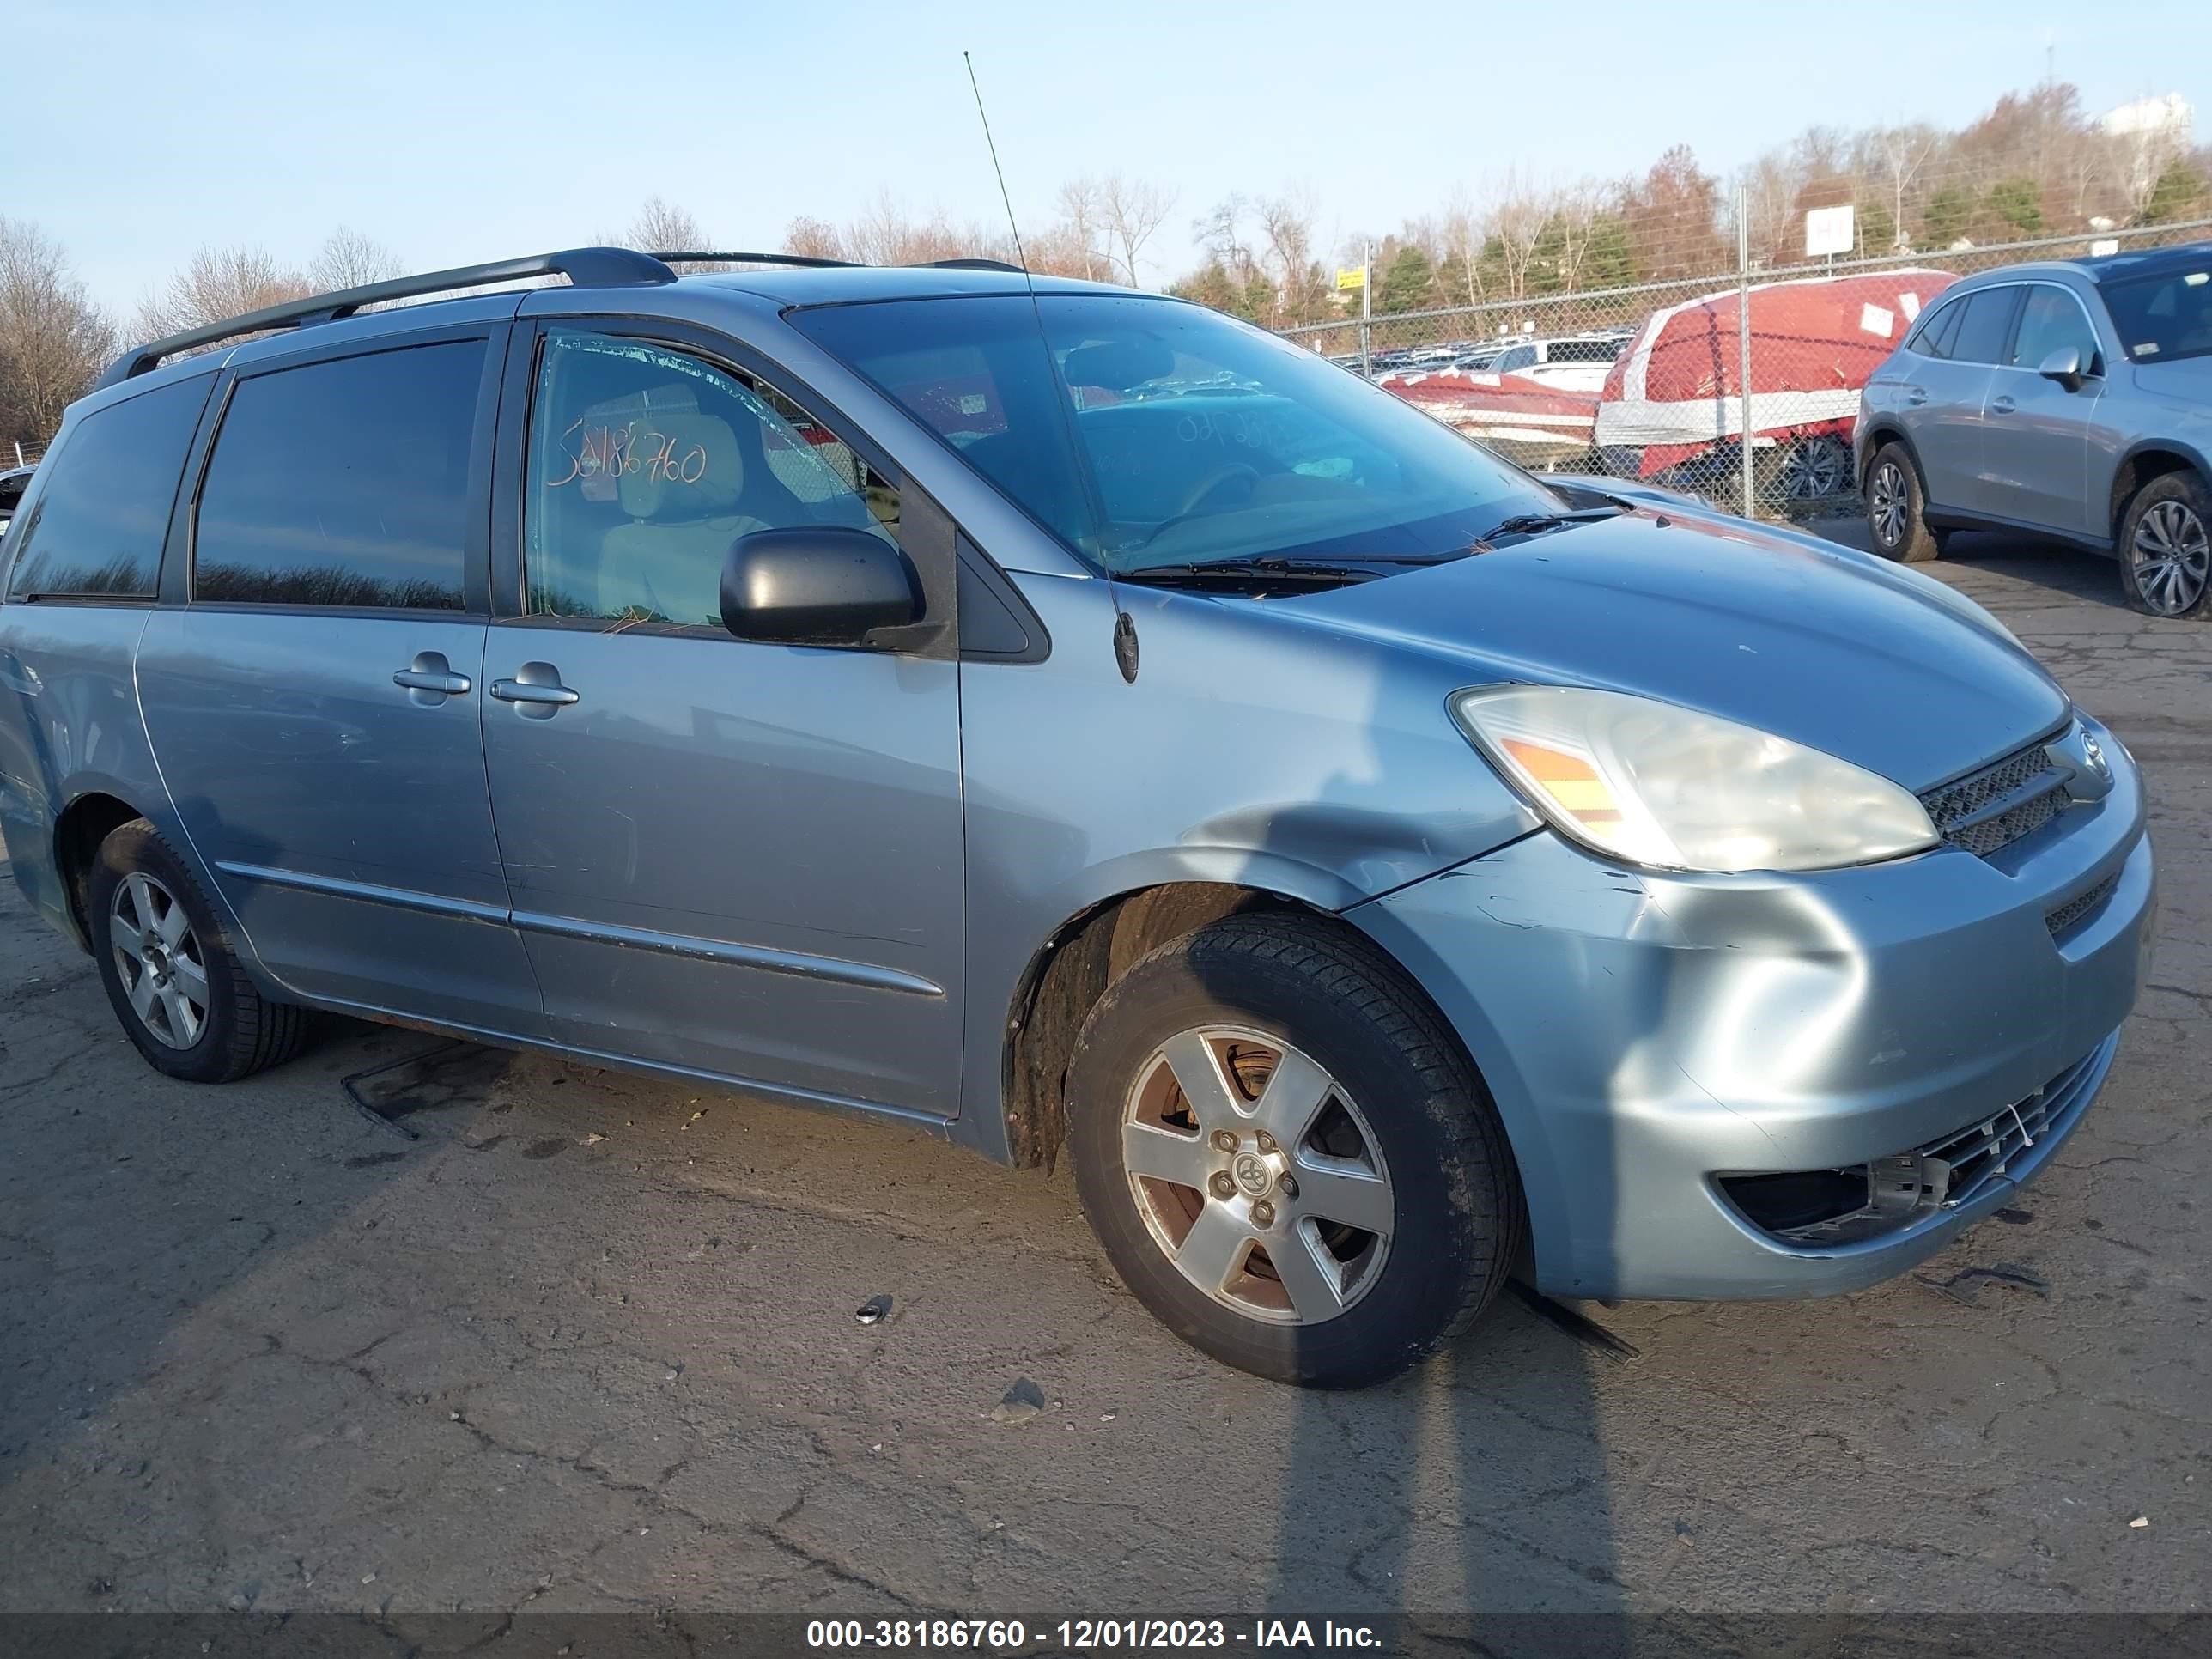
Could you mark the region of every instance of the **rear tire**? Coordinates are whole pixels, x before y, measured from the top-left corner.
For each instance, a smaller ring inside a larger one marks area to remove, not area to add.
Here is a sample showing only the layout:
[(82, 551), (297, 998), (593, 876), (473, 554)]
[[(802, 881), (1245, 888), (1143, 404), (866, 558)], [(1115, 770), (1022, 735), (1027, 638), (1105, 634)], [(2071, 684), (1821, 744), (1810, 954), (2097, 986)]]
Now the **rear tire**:
[(1936, 532), (1926, 524), (1924, 495), (1914, 461), (1900, 444), (1892, 443), (1880, 447), (1868, 468), (1863, 488), (1869, 527), (1875, 550), (1885, 557), (1907, 563), (1931, 562), (1939, 556), (1942, 545)]
[(147, 1062), (168, 1076), (198, 1084), (238, 1081), (297, 1054), (306, 1035), (306, 1011), (263, 999), (246, 975), (215, 911), (191, 871), (143, 817), (119, 826), (105, 839), (94, 856), (87, 890), (88, 921), (98, 968), (119, 1023)]
[(1517, 1260), (1526, 1224), (1522, 1194), (1505, 1136), (1486, 1090), (1440, 1018), (1389, 961), (1357, 936), (1304, 916), (1243, 914), (1156, 948), (1107, 988), (1080, 1032), (1068, 1076), (1073, 1164), (1086, 1215), (1124, 1283), (1172, 1332), (1224, 1363), (1271, 1379), (1328, 1388), (1363, 1386), (1396, 1375), (1469, 1326), (1493, 1298)]
[(2207, 597), (2212, 589), (2212, 492), (2194, 471), (2180, 471), (2160, 475), (2142, 489), (2128, 503), (2118, 542), (2122, 591), (2129, 606), (2140, 613), (2170, 620), (2202, 618), (2208, 611)]

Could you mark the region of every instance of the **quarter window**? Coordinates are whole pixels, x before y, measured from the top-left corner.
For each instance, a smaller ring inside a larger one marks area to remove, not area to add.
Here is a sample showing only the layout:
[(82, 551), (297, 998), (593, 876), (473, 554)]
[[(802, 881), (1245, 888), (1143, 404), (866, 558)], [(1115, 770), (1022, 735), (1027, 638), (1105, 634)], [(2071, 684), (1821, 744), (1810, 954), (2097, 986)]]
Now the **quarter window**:
[(2082, 371), (2087, 374), (2098, 353), (2097, 341), (2081, 306), (2069, 291), (2049, 283), (2038, 283), (2028, 288), (2014, 348), (2008, 362), (2013, 366), (2035, 369), (2052, 351), (2069, 348), (2077, 350)]
[(720, 576), (732, 541), (753, 531), (822, 525), (866, 529), (896, 540), (899, 508), (896, 491), (815, 417), (764, 383), (655, 343), (562, 329), (548, 332), (536, 376), (525, 530), (528, 608), (532, 614), (605, 621), (720, 628)]
[(441, 343), (317, 362), (243, 379), (232, 393), (200, 495), (194, 540), (195, 599), (293, 606), (462, 610), (471, 443), (486, 346), (479, 340)]
[(85, 416), (45, 465), (51, 470), (33, 519), (26, 524), (9, 591), (15, 597), (151, 598), (155, 592), (161, 552), (187, 449), (205, 404), (213, 379), (199, 375), (108, 405)]
[(1949, 356), (1950, 345), (1966, 311), (1966, 301), (1962, 300), (1945, 304), (1924, 319), (1908, 342), (1909, 349), (1920, 355), (1941, 359)]

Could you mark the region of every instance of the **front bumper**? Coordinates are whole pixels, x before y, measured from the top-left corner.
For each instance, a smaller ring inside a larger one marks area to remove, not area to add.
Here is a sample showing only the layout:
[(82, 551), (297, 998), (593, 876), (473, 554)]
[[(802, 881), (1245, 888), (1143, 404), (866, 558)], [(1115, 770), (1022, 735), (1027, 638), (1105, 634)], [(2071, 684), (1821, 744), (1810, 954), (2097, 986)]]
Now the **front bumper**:
[[(1607, 866), (1545, 832), (1346, 912), (1421, 981), (1468, 1045), (1505, 1120), (1528, 1203), (1539, 1286), (1554, 1294), (1588, 1297), (1774, 1297), (1832, 1294), (1881, 1281), (1923, 1259), (2009, 1196), (2079, 1122), (2109, 1069), (2120, 1027), (2147, 973), (2155, 915), (2155, 878), (2139, 776), (2116, 742), (2092, 725), (2114, 758), (2115, 788), (2100, 802), (2077, 804), (1993, 861), (1951, 847), (1881, 866), (1807, 875), (1670, 876)], [(1854, 1167), (1946, 1144), (2027, 1101), (2042, 1104), (2032, 1146), (2013, 1149), (2002, 1170), (1887, 1233), (1844, 1243), (1796, 1243), (1753, 1224), (1727, 1197), (1721, 1177)]]

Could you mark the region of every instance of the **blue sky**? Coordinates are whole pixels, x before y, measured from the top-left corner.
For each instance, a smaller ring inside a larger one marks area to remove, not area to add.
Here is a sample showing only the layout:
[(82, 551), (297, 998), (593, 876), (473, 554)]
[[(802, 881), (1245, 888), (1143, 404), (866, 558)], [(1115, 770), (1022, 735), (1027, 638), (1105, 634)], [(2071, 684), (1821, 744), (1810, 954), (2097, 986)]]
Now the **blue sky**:
[(2094, 111), (2148, 93), (2182, 92), (2212, 125), (2212, 7), (2129, 3), (2123, 22), (2077, 1), (1868, 8), (1695, 3), (1497, 7), (1406, 0), (1386, 5), (1118, 3), (1055, 9), (1003, 0), (924, 7), (638, 0), (450, 7), (393, 0), (372, 7), (14, 3), (0, 94), (0, 213), (32, 220), (61, 240), (97, 298), (126, 308), (203, 244), (256, 243), (302, 263), (332, 227), (351, 224), (425, 269), (571, 244), (625, 223), (650, 193), (689, 207), (725, 246), (773, 246), (795, 215), (846, 220), (886, 189), (918, 210), (941, 205), (957, 222), (1001, 214), (958, 54), (974, 50), (1018, 213), (1042, 222), (1061, 179), (1114, 168), (1170, 183), (1180, 200), (1154, 247), (1158, 281), (1190, 262), (1189, 220), (1224, 193), (1313, 187), (1326, 248), (1363, 229), (1384, 230), (1516, 165), (1542, 178), (1626, 173), (1679, 140), (1723, 173), (1808, 125), (1922, 118), (1955, 126), (2044, 73), (2046, 45)]

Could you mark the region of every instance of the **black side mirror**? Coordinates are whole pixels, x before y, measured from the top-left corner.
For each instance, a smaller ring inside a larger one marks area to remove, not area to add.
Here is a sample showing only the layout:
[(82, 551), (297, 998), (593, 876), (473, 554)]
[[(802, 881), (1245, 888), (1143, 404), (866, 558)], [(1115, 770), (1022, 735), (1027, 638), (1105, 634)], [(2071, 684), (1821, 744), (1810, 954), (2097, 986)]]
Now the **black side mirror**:
[(721, 616), (726, 630), (739, 639), (757, 641), (850, 647), (875, 647), (894, 642), (870, 637), (879, 630), (908, 629), (920, 619), (924, 605), (917, 576), (902, 551), (882, 536), (854, 527), (814, 526), (757, 531), (736, 538), (728, 551), (720, 582)]
[(2078, 391), (2084, 380), (2084, 367), (2079, 349), (2074, 347), (2062, 347), (2051, 350), (2039, 363), (2037, 372), (2042, 377), (2055, 381), (2069, 392)]

